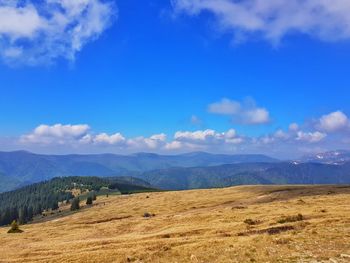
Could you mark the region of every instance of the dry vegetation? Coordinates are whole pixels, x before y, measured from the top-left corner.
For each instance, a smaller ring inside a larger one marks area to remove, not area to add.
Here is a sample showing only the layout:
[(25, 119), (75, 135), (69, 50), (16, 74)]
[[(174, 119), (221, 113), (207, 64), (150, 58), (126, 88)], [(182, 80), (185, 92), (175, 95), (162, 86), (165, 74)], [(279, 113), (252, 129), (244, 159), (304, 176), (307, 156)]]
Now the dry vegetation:
[(246, 186), (223, 189), (152, 193), (123, 196), (100, 197), (95, 206), (70, 215), (63, 214), (49, 221), (35, 223), (20, 227), (25, 233), (17, 234), (7, 234), (8, 228), (0, 228), (0, 262), (168, 262), (302, 262), (350, 262), (350, 187), (338, 187)]

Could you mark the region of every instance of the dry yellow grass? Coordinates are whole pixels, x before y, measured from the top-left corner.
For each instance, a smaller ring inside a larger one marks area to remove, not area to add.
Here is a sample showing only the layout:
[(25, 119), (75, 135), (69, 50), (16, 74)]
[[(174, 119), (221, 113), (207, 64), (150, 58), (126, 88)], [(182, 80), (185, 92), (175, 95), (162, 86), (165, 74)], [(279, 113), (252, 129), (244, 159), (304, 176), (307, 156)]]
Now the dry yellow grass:
[[(350, 188), (339, 187), (246, 186), (221, 189), (139, 194), (128, 196), (112, 196), (108, 198), (99, 198), (97, 206), (84, 209), (77, 213), (45, 222), (40, 222), (20, 227), (25, 231), (21, 234), (6, 234), (8, 228), (0, 228), (0, 262), (168, 262), (301, 262), (350, 262)], [(305, 220), (280, 224), (276, 223), (281, 217), (294, 216), (301, 213)], [(147, 218), (143, 217), (144, 212), (154, 213), (155, 217)], [(253, 219), (252, 226), (243, 222), (247, 219)], [(277, 232), (272, 235), (267, 232)]]

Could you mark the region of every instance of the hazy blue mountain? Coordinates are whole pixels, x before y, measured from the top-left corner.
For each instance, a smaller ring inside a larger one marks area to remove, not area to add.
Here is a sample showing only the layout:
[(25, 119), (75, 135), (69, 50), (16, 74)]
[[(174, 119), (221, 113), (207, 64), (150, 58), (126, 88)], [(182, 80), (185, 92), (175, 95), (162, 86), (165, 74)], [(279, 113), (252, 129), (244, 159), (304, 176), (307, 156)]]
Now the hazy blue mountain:
[(234, 164), (211, 167), (183, 168), (171, 168), (146, 172), (138, 176), (149, 182), (150, 184), (163, 189), (176, 190), (186, 189), (207, 188), (224, 187), (236, 185), (274, 184), (350, 184), (350, 163), (345, 163), (342, 165), (334, 165), (315, 163), (304, 163), (298, 164), (287, 162), (279, 163), (258, 163)]
[(14, 152), (0, 152), (0, 192), (17, 188), (28, 184), (62, 176), (98, 176), (105, 177), (119, 175), (136, 175), (143, 172), (159, 169), (165, 169), (173, 167), (184, 167), (215, 166), (225, 164), (252, 162), (275, 162), (278, 160), (262, 155), (235, 155), (213, 154), (199, 152), (177, 155), (162, 155), (146, 153), (141, 153), (130, 155), (102, 154), (88, 155), (45, 155), (35, 154), (24, 151), (18, 151)]

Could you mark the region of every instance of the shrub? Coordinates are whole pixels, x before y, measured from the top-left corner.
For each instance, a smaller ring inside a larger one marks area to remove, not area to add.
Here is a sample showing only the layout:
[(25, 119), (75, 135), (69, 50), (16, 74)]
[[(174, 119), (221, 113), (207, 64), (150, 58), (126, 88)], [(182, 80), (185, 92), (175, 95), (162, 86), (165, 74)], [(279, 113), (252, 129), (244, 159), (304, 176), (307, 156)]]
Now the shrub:
[(11, 223), (11, 227), (9, 231), (7, 232), (10, 233), (22, 233), (23, 231), (19, 229), (19, 228), (18, 224), (16, 220), (15, 220)]
[(145, 212), (143, 216), (143, 217), (148, 218), (156, 216), (154, 215), (156, 214), (152, 214), (148, 212)]
[(300, 221), (304, 220), (304, 218), (302, 214), (297, 214), (299, 215), (291, 216), (284, 217), (278, 220), (277, 223), (282, 224), (287, 223)]
[(259, 220), (247, 219), (243, 221), (245, 222), (244, 223), (248, 225), (256, 225), (260, 223), (260, 221)]

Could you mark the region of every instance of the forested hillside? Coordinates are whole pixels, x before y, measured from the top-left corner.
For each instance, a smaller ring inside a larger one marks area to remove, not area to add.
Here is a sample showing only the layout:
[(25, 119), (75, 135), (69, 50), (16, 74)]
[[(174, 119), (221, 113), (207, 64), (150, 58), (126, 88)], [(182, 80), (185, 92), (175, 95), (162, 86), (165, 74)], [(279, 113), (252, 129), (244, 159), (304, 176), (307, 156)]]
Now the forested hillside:
[(86, 193), (94, 191), (98, 194), (101, 189), (107, 189), (117, 191), (121, 193), (128, 193), (150, 191), (154, 191), (155, 189), (141, 179), (136, 179), (131, 177), (115, 178), (81, 177), (63, 177), (59, 178), (55, 178), (49, 181), (33, 184), (14, 191), (4, 193), (0, 194), (0, 226), (9, 224), (14, 220), (18, 220), (22, 224), (31, 221), (35, 215), (39, 215), (44, 211), (51, 210), (55, 210), (59, 208), (59, 203), (64, 201), (69, 202), (75, 197), (76, 193)]

